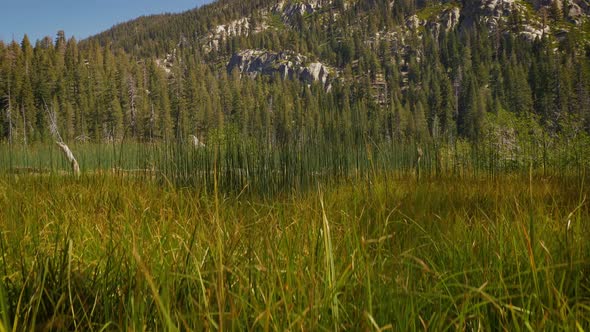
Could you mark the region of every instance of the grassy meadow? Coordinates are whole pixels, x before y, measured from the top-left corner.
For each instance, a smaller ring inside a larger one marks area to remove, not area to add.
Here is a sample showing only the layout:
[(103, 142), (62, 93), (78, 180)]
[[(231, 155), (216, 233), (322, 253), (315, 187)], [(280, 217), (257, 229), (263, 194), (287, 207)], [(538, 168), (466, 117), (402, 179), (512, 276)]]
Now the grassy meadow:
[(80, 178), (67, 174), (68, 167), (55, 147), (38, 145), (17, 151), (1, 146), (0, 206), (1, 236), (0, 331), (37, 331), (70, 330), (90, 331), (287, 330), (319, 331), (326, 330), (404, 331), (421, 330), (496, 330), (525, 331), (590, 329), (590, 195), (584, 159), (543, 158), (523, 160), (491, 158), (485, 150), (427, 146), (417, 164), (416, 145), (360, 147), (354, 151), (320, 146), (289, 150), (257, 150), (242, 146), (209, 147), (195, 150), (178, 145), (128, 145), (71, 146), (83, 169)]

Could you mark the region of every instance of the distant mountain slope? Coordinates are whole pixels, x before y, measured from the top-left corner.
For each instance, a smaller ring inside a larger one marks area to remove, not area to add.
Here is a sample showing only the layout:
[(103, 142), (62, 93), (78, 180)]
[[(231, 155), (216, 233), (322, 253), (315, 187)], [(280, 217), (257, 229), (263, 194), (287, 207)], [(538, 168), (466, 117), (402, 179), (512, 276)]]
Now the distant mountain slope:
[[(201, 59), (211, 66), (246, 72), (252, 77), (261, 74), (318, 81), (329, 88), (332, 80), (349, 67), (358, 77), (371, 72), (371, 84), (377, 91), (371, 92), (381, 105), (387, 102), (383, 85), (388, 61), (397, 66), (402, 79), (402, 87), (408, 83), (411, 62), (427, 58), (422, 45), (424, 37), (438, 39), (447, 34), (469, 35), (476, 31), (496, 37), (510, 35), (520, 41), (533, 43), (544, 38), (547, 47), (554, 49), (574, 48), (579, 52), (589, 52), (590, 30), (590, 6), (588, 0), (442, 0), (292, 0), (222, 0), (184, 13), (144, 17), (119, 25), (82, 43), (97, 41), (104, 46), (110, 44), (114, 49), (123, 48), (126, 52), (139, 57), (156, 58), (165, 70), (170, 71), (178, 48)], [(288, 53), (305, 62), (291, 60), (292, 56), (284, 57)], [(314, 75), (302, 75), (314, 71)], [(314, 62), (315, 69), (308, 67)]]
[[(259, 48), (263, 43), (258, 39), (272, 37), (273, 33), (280, 35), (291, 34), (290, 38), (303, 36), (307, 38), (313, 33), (319, 43), (334, 43), (346, 36), (356, 35), (366, 41), (370, 41), (392, 35), (420, 29), (438, 34), (441, 26), (446, 30), (478, 24), (483, 24), (491, 30), (499, 29), (512, 32), (530, 40), (548, 35), (562, 39), (568, 32), (575, 31), (585, 38), (590, 37), (590, 25), (587, 20), (590, 9), (590, 0), (471, 0), (454, 1), (416, 0), (307, 0), (303, 1), (269, 0), (222, 0), (183, 13), (147, 16), (118, 25), (83, 42), (98, 41), (102, 46), (108, 43), (140, 56), (163, 56), (182, 43), (203, 52), (218, 51), (224, 54), (233, 53), (244, 48)], [(329, 34), (317, 34), (317, 29), (325, 29)], [(277, 51), (285, 45), (281, 44), (271, 48)], [(318, 56), (322, 54), (310, 50)]]
[(102, 45), (110, 43), (117, 47), (123, 48), (128, 52), (146, 56), (147, 55), (161, 54), (164, 50), (168, 50), (183, 39), (193, 40), (209, 31), (216, 26), (240, 17), (251, 15), (251, 13), (267, 7), (276, 1), (270, 0), (249, 0), (245, 1), (227, 0), (220, 0), (204, 6), (178, 14), (168, 14), (145, 16), (117, 25), (110, 29), (89, 38), (80, 44), (84, 45), (87, 42), (97, 41)]

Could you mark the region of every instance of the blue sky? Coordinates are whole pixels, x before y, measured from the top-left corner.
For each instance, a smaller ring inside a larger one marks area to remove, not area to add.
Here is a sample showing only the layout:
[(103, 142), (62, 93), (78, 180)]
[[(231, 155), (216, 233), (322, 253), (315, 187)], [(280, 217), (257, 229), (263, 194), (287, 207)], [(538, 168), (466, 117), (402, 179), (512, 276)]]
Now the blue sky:
[(14, 38), (19, 43), (26, 32), (32, 43), (48, 35), (55, 39), (58, 30), (64, 30), (67, 38), (74, 36), (79, 40), (103, 31), (118, 23), (124, 22), (142, 15), (158, 14), (167, 12), (171, 13), (182, 12), (202, 5), (212, 0), (0, 0), (0, 39), (9, 42)]

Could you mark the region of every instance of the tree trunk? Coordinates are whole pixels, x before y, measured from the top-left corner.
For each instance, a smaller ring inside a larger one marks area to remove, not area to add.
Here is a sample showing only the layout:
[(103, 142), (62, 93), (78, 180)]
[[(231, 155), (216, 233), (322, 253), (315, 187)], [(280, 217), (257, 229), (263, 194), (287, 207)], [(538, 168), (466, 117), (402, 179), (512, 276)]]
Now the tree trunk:
[(71, 165), (73, 174), (77, 176), (80, 176), (80, 170), (79, 165), (73, 154), (69, 148), (65, 143), (60, 142), (56, 142), (56, 143), (61, 149), (64, 155)]

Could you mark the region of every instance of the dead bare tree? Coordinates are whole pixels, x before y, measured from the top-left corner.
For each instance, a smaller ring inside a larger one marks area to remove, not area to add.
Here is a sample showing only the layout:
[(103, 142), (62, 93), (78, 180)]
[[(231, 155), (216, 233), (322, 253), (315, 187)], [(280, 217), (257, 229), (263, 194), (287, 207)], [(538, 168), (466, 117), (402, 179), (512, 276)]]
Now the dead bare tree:
[(69, 148), (65, 143), (57, 141), (56, 144), (60, 147), (66, 158), (70, 163), (72, 168), (72, 173), (73, 171), (74, 175), (79, 176), (80, 174), (80, 170), (79, 165), (73, 154)]
[(423, 156), (423, 151), (420, 145), (417, 147), (416, 164), (416, 171), (417, 179), (420, 180), (421, 162), (421, 160)]
[(155, 124), (156, 119), (155, 118), (155, 114), (153, 102), (151, 104), (151, 108), (149, 122), (149, 128), (150, 142), (153, 142), (154, 138)]
[(25, 109), (24, 104), (21, 104), (21, 111), (23, 123), (23, 142), (25, 147), (26, 147), (28, 142), (27, 139), (27, 126), (26, 117), (26, 113)]
[(10, 145), (12, 145), (13, 141), (13, 125), (11, 109), (12, 108), (11, 101), (11, 94), (10, 87), (9, 85), (8, 94), (5, 98), (7, 99), (6, 118), (8, 122), (8, 140)]
[(200, 141), (195, 135), (189, 135), (189, 139), (190, 138), (192, 142), (194, 147), (196, 148), (205, 147), (205, 144)]
[(51, 111), (45, 104), (45, 109), (48, 115), (49, 119), (50, 132), (56, 141), (56, 143), (62, 151), (66, 159), (67, 159), (71, 166), (73, 174), (80, 177), (80, 170), (79, 165), (76, 159), (71, 150), (64, 142), (59, 132), (56, 115), (52, 108)]

